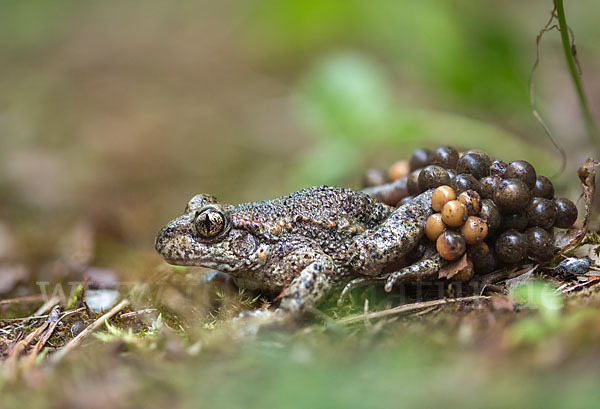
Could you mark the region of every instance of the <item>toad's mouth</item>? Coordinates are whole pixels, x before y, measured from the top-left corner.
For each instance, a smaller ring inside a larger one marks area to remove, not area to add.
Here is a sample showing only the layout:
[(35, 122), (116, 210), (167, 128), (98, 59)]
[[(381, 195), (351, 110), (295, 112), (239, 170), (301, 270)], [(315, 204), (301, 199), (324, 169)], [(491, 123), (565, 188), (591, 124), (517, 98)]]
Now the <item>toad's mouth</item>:
[(191, 258), (173, 257), (168, 255), (164, 255), (159, 252), (159, 254), (168, 264), (180, 266), (189, 266), (209, 268), (219, 271), (231, 273), (241, 270), (244, 265), (243, 261), (224, 260), (206, 259), (198, 257), (199, 258)]
[(211, 269), (223, 272), (232, 273), (232, 274), (240, 270), (242, 263), (222, 262), (201, 260), (173, 259), (166, 258), (162, 257), (168, 264), (180, 266), (185, 266), (202, 267)]
[(195, 241), (191, 233), (182, 234), (167, 224), (157, 235), (155, 241), (155, 248), (159, 255), (169, 264), (183, 266), (195, 266), (209, 268), (225, 272), (232, 272), (240, 270), (244, 265), (244, 261), (234, 257), (228, 257), (227, 252), (220, 248), (219, 244), (206, 244)]

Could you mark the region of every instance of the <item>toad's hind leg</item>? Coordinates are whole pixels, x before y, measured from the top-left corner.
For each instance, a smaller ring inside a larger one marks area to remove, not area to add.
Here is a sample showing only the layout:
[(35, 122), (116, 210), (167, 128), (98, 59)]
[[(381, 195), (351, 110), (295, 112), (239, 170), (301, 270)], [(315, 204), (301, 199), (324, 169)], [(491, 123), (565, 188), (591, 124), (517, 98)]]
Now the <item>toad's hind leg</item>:
[(352, 258), (350, 262), (352, 268), (356, 273), (369, 276), (378, 276), (384, 267), (404, 256), (415, 247), (424, 234), (426, 220), (432, 212), (431, 203), (433, 188), (416, 197), (408, 203), (395, 210), (386, 220), (376, 227), (354, 238), (350, 251)]
[(434, 280), (438, 278), (438, 273), (440, 269), (445, 263), (437, 253), (430, 258), (426, 258), (389, 275), (384, 288), (386, 292), (390, 292), (397, 281), (414, 283), (429, 280)]

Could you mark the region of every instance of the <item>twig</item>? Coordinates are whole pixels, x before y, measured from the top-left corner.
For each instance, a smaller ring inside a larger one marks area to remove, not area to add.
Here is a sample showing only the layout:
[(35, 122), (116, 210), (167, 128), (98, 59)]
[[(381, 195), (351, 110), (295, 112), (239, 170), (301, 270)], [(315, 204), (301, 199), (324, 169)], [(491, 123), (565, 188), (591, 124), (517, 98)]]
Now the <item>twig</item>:
[(50, 315), (46, 314), (44, 315), (33, 315), (28, 317), (10, 318), (0, 318), (0, 322), (10, 322), (23, 321), (27, 321), (46, 318)]
[(563, 294), (569, 293), (571, 292), (582, 288), (591, 287), (599, 283), (600, 283), (600, 278), (598, 279), (592, 279), (592, 280), (577, 284), (567, 288), (561, 290), (562, 295)]
[[(56, 327), (65, 317), (85, 310), (85, 306), (78, 309), (64, 312), (55, 320), (50, 319), (37, 328), (32, 332), (23, 340), (18, 342), (13, 349), (9, 357), (9, 365), (15, 374), (17, 367), (16, 363), (18, 357), (33, 340), (39, 336), (38, 342), (36, 344), (27, 354), (27, 356), (22, 359), (23, 364), (22, 369), (25, 372), (31, 369), (35, 363), (35, 360), (42, 348), (47, 342), (52, 335)], [(47, 317), (52, 316), (52, 313), (45, 316)]]
[(502, 268), (493, 272), (480, 276), (478, 280), (472, 280), (472, 282), (479, 282), (485, 287), (491, 284), (493, 284), (505, 279), (509, 278), (510, 272), (508, 268)]
[(413, 315), (416, 316), (420, 316), (425, 315), (433, 311), (438, 309), (439, 306), (433, 306), (418, 312)]
[(0, 305), (11, 304), (22, 303), (43, 301), (44, 297), (40, 294), (37, 295), (27, 296), (10, 299), (0, 300)]
[[(28, 317), (12, 318), (0, 318), (0, 322), (5, 321), (3, 322), (20, 321), (27, 321), (31, 320), (48, 318), (49, 314), (44, 314), (46, 315), (33, 315)], [(61, 319), (68, 315), (87, 310), (86, 307), (80, 307), (79, 309), (62, 312)]]
[(147, 308), (149, 309), (138, 310), (120, 314), (120, 317), (123, 318), (128, 318), (133, 317), (139, 315), (145, 314), (149, 314), (157, 311), (157, 309), (153, 308)]
[(66, 317), (66, 316), (74, 314), (80, 312), (85, 311), (88, 309), (85, 307), (80, 307), (80, 308), (73, 310), (63, 312), (61, 316), (59, 321)]
[(50, 310), (57, 304), (60, 302), (60, 298), (58, 296), (54, 296), (43, 304), (39, 309), (35, 311), (32, 315), (37, 316), (41, 315)]
[(23, 359), (23, 371), (26, 372), (32, 368), (35, 363), (36, 358), (43, 347), (52, 335), (56, 327), (59, 323), (60, 319), (49, 323), (48, 327), (40, 337), (40, 338), (36, 344)]
[(49, 322), (45, 322), (38, 327), (24, 338), (12, 345), (6, 361), (6, 365), (12, 377), (17, 376), (18, 370), (18, 358), (28, 345), (36, 338), (42, 334), (50, 324)]
[(111, 318), (129, 304), (129, 300), (125, 299), (121, 301), (121, 302), (99, 318), (86, 328), (68, 343), (60, 350), (54, 354), (51, 358), (51, 362), (55, 364), (65, 357), (68, 353), (79, 345), (85, 337), (89, 336), (94, 330), (103, 325), (105, 321)]
[(442, 299), (408, 304), (386, 310), (364, 314), (355, 315), (341, 319), (337, 321), (340, 324), (349, 324), (362, 321), (366, 319), (372, 319), (410, 312), (436, 306), (447, 304), (473, 301), (480, 300), (487, 300), (491, 298), (490, 296), (470, 296), (466, 297), (449, 299)]

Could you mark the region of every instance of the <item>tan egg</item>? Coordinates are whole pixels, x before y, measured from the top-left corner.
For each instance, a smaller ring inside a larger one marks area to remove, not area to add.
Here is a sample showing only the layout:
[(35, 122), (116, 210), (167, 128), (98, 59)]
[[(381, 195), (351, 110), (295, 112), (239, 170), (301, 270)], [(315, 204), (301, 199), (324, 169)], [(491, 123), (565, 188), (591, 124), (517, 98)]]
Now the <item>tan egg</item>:
[(459, 227), (466, 221), (468, 216), (466, 206), (457, 200), (451, 200), (445, 204), (442, 208), (441, 215), (442, 213), (442, 219), (447, 226), (454, 227)]
[(481, 198), (479, 194), (474, 190), (468, 190), (460, 193), (458, 197), (459, 201), (464, 204), (467, 209), (467, 213), (470, 215), (475, 215), (479, 213), (481, 209)]
[(486, 238), (488, 233), (488, 229), (487, 222), (479, 217), (473, 216), (469, 216), (467, 220), (460, 229), (461, 232), (465, 238), (467, 244), (475, 244), (481, 242)]
[(445, 230), (446, 226), (442, 220), (442, 214), (438, 213), (430, 215), (426, 222), (425, 230), (425, 234), (430, 241), (436, 241), (440, 234)]
[(432, 207), (435, 212), (440, 212), (445, 204), (450, 201), (456, 199), (456, 194), (450, 186), (446, 185), (442, 185), (435, 189), (432, 195)]
[(397, 179), (408, 176), (410, 172), (410, 166), (408, 161), (404, 160), (401, 160), (394, 163), (389, 167), (388, 172), (388, 179), (391, 181), (397, 180)]

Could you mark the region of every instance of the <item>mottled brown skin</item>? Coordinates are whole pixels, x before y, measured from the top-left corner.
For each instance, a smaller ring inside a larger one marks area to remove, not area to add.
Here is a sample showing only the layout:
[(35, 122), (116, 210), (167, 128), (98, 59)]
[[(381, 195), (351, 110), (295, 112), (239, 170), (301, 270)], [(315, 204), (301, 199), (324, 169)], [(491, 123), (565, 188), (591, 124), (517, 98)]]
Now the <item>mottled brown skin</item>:
[(430, 205), (432, 191), (425, 192), (407, 204), (397, 209), (385, 205), (365, 193), (341, 188), (319, 186), (305, 189), (276, 199), (232, 206), (218, 203), (214, 197), (204, 194), (198, 195), (190, 200), (183, 215), (167, 224), (157, 235), (155, 243), (156, 250), (170, 264), (208, 267), (231, 274), (239, 287), (280, 293), (281, 301), (278, 312), (300, 314), (319, 303), (332, 287), (362, 276), (378, 276), (384, 268), (410, 252), (424, 234), (425, 219), (432, 213)]

